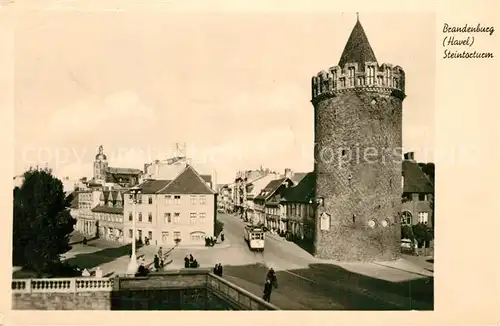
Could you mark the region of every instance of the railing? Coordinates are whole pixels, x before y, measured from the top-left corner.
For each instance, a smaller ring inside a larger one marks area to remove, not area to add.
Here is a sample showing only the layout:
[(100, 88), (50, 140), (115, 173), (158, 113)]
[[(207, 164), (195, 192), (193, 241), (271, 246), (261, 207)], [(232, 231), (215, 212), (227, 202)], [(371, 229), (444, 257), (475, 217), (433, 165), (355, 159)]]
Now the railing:
[(221, 295), (224, 299), (229, 301), (238, 306), (244, 310), (279, 310), (279, 308), (267, 302), (255, 295), (218, 276), (217, 276), (212, 273), (207, 274), (207, 288), (217, 294)]
[(59, 293), (82, 292), (111, 291), (113, 288), (114, 278), (55, 278), (53, 279), (16, 279), (12, 281), (12, 293)]

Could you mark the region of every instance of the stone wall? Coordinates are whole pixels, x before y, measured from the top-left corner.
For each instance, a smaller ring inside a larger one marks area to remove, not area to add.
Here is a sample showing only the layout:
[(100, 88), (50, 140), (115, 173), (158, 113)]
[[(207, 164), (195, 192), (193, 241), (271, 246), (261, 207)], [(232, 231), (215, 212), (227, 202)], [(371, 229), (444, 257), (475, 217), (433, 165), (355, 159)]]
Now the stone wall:
[(111, 310), (111, 291), (101, 291), (99, 292), (88, 292), (66, 293), (12, 293), (12, 309), (15, 310)]
[(320, 222), (316, 223), (315, 255), (321, 258), (349, 261), (349, 260), (364, 261), (393, 259), (399, 256), (400, 222), (398, 216), (400, 210), (402, 190), (401, 186), (402, 164), (402, 99), (394, 96), (386, 90), (368, 89), (359, 88), (337, 93), (323, 98), (315, 99), (315, 152), (316, 196), (324, 198), (324, 204), (317, 209), (317, 218), (324, 212), (330, 214), (329, 230), (322, 230)]

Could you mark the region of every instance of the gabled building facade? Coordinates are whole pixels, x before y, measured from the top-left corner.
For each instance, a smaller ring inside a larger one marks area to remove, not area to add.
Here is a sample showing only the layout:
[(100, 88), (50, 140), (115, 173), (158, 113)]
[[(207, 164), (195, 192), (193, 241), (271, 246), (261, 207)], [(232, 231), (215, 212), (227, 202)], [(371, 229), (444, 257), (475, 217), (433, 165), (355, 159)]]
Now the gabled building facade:
[(272, 230), (277, 232), (284, 229), (285, 224), (283, 207), (281, 204), (282, 194), (285, 189), (293, 186), (293, 181), (289, 178), (284, 178), (270, 181), (258, 195), (254, 198), (255, 208), (255, 213), (253, 223), (258, 225), (262, 224)]
[(403, 162), (403, 189), (401, 215), (401, 225), (414, 225), (420, 223), (425, 224), (432, 228), (434, 227), (434, 221), (433, 210), (431, 204), (434, 194), (434, 186), (432, 182), (423, 171), (414, 159), (414, 152), (405, 153), (405, 159)]
[[(139, 185), (141, 192), (138, 203), (135, 208), (137, 237), (143, 239), (148, 238), (152, 244), (159, 246), (174, 246), (178, 241), (180, 246), (204, 246), (206, 237), (214, 236), (217, 204), (216, 203), (217, 197), (215, 192), (206, 181), (192, 166), (188, 165), (183, 171), (172, 180), (148, 180)], [(130, 199), (131, 194), (127, 192), (124, 210), (126, 215), (124, 226), (127, 243), (132, 240), (133, 231), (132, 227), (133, 209)]]
[(92, 208), (94, 219), (99, 237), (111, 241), (124, 242), (123, 225), (124, 220), (123, 211), (123, 206), (124, 202), (123, 191), (119, 190), (113, 190), (109, 191), (99, 191), (99, 203), (96, 207)]

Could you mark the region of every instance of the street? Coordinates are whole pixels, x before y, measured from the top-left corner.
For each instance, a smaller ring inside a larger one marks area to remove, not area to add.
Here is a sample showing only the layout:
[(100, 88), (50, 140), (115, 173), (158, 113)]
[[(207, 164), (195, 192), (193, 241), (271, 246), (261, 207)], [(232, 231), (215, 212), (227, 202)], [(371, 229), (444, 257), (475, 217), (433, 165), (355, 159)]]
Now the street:
[[(186, 247), (162, 248), (167, 255), (165, 270), (172, 270), (184, 268), (184, 256), (192, 254), (202, 267), (211, 267), (220, 262), (224, 268), (223, 278), (262, 298), (265, 277), (271, 266), (277, 273), (279, 287), (272, 292), (271, 299), (272, 303), (285, 310), (433, 310), (433, 280), (431, 268), (417, 267), (418, 257), (408, 257), (396, 263), (345, 263), (326, 261), (316, 259), (296, 244), (285, 240), (275, 235), (266, 235), (265, 251), (252, 253), (244, 239), (244, 223), (239, 217), (218, 213), (218, 220), (224, 223), (225, 242), (219, 242), (213, 247)], [(65, 255), (69, 262), (84, 268), (100, 267), (105, 275), (120, 274), (124, 272), (128, 263), (130, 246), (109, 243), (100, 239), (89, 242), (88, 246), (77, 245)], [(146, 263), (151, 263), (157, 250), (156, 246), (144, 246), (137, 250), (139, 256), (144, 255)], [(433, 265), (427, 261), (427, 267)], [(420, 275), (427, 270), (426, 275)]]
[[(270, 236), (266, 237), (265, 249), (263, 253), (252, 253), (243, 238), (243, 229), (245, 224), (240, 218), (224, 214), (218, 214), (218, 219), (224, 223), (224, 234), (231, 243), (231, 248), (226, 249), (219, 259), (225, 265), (224, 277), (236, 284), (257, 295), (262, 297), (263, 285), (267, 271), (271, 267), (276, 270), (278, 278), (279, 288), (272, 293), (271, 301), (282, 309), (335, 310), (402, 310), (415, 309), (424, 310), (433, 309), (433, 279), (418, 277), (405, 281), (393, 282), (356, 273), (337, 265), (320, 262), (295, 244)], [(366, 267), (361, 264), (355, 265), (367, 269), (376, 269), (375, 274), (391, 274), (395, 278), (407, 272), (394, 271), (387, 267), (366, 263)], [(234, 260), (247, 262), (242, 266), (237, 266)]]

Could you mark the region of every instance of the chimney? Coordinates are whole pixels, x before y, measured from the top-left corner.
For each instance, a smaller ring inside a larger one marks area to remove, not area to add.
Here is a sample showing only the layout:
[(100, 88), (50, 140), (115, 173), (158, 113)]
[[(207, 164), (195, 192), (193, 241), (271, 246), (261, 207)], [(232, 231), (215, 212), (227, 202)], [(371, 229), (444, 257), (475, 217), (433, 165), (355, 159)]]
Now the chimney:
[(292, 170), (290, 168), (286, 168), (285, 171), (284, 175), (286, 179), (287, 178), (291, 178), (292, 176)]
[(407, 160), (414, 161), (414, 152), (409, 152), (404, 154), (404, 159)]

